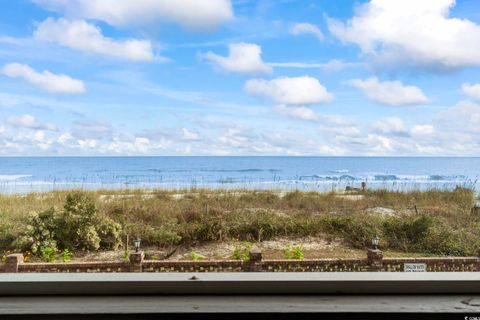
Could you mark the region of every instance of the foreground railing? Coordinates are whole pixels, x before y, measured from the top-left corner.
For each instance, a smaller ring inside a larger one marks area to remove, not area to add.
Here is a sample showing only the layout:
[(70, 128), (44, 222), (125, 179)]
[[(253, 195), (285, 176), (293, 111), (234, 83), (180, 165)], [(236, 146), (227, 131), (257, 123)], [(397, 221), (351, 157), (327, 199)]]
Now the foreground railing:
[(268, 259), (263, 259), (261, 252), (251, 252), (247, 261), (235, 260), (172, 261), (164, 260), (144, 260), (144, 252), (131, 253), (128, 262), (79, 262), (57, 263), (25, 263), (22, 254), (12, 254), (7, 256), (5, 264), (0, 265), (0, 272), (7, 273), (89, 273), (100, 272), (104, 273), (129, 272), (369, 272), (376, 271), (393, 272), (414, 271), (437, 272), (475, 272), (480, 271), (480, 257), (436, 257), (406, 258), (384, 258), (382, 251), (369, 249), (366, 258), (350, 259), (304, 259), (300, 260)]

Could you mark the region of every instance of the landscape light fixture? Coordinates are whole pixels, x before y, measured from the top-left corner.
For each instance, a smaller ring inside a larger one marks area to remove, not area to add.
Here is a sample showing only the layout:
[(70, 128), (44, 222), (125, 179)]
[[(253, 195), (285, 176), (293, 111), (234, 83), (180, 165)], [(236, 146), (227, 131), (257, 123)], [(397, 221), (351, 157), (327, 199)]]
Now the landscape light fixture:
[(379, 249), (378, 248), (379, 240), (380, 240), (379, 236), (375, 234), (372, 238), (372, 244), (375, 250)]
[(133, 244), (135, 248), (135, 252), (138, 252), (139, 250), (141, 241), (140, 238), (135, 239), (133, 240)]

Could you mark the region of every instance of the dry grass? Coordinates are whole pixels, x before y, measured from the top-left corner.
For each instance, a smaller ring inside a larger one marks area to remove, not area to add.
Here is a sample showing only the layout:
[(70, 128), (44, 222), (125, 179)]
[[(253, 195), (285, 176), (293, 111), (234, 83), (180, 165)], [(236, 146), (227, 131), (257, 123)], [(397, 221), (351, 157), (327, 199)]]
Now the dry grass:
[[(381, 235), (383, 248), (395, 252), (454, 255), (474, 255), (479, 245), (480, 219), (469, 212), (474, 202), (474, 195), (470, 190), (394, 192), (382, 190), (360, 192), (351, 197), (336, 193), (259, 191), (190, 189), (186, 190), (108, 190), (84, 191), (95, 201), (100, 213), (109, 217), (121, 224), (125, 234), (142, 237), (144, 245), (161, 248), (180, 245), (185, 249), (207, 243), (226, 243), (237, 240), (245, 240), (267, 245), (269, 241), (286, 238), (295, 240), (307, 237), (321, 237), (326, 243), (339, 242), (335, 247), (336, 253), (340, 255), (340, 248), (361, 252), (369, 244), (371, 236), (376, 233)], [(6, 237), (15, 237), (23, 231), (26, 215), (32, 211), (43, 211), (53, 206), (62, 207), (69, 190), (21, 195), (0, 195), (0, 245), (7, 246)], [(394, 209), (394, 216), (367, 213), (367, 209), (377, 207)], [(316, 253), (330, 256), (325, 247), (320, 250), (306, 250), (306, 258)], [(282, 250), (271, 249), (273, 257)]]

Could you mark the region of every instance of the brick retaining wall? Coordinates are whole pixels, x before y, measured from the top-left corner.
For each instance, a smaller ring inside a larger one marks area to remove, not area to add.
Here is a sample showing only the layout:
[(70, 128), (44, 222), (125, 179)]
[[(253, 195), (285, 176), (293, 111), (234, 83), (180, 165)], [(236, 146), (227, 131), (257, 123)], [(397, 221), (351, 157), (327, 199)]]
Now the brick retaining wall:
[(249, 263), (236, 260), (227, 260), (193, 261), (153, 261), (145, 260), (142, 264), (142, 272), (240, 272), (244, 271)]
[(22, 254), (9, 255), (5, 264), (0, 264), (0, 272), (17, 272), (21, 273), (42, 272), (155, 272), (247, 272), (251, 271), (264, 272), (366, 272), (371, 271), (402, 272), (405, 263), (426, 263), (427, 272), (471, 272), (480, 271), (480, 259), (476, 257), (430, 258), (383, 258), (382, 251), (370, 249), (366, 259), (326, 259), (284, 260), (262, 259), (261, 253), (252, 252), (250, 261), (227, 260), (181, 261), (165, 261), (143, 260), (143, 252), (131, 253), (130, 262), (80, 262), (58, 263), (24, 263)]
[(18, 268), (18, 272), (30, 273), (35, 272), (47, 272), (51, 273), (58, 272), (124, 272), (130, 272), (130, 264), (122, 262), (77, 262), (73, 263), (23, 263), (19, 264)]
[(427, 267), (427, 272), (471, 272), (480, 271), (480, 259), (476, 257), (457, 257), (455, 258), (407, 258), (383, 259), (382, 263), (383, 267), (383, 271), (395, 272), (396, 271), (403, 271), (404, 263), (425, 263)]
[(314, 260), (266, 260), (262, 261), (263, 271), (270, 272), (362, 272), (371, 271), (370, 265), (367, 259), (316, 259)]

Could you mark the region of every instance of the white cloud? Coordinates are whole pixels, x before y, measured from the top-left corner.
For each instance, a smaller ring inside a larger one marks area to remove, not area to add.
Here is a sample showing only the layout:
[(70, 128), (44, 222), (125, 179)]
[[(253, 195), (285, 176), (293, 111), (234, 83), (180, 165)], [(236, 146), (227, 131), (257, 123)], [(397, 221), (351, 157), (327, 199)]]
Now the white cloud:
[(328, 130), (335, 134), (336, 138), (347, 138), (345, 139), (354, 138), (358, 138), (362, 136), (363, 134), (359, 128), (354, 125), (350, 125), (352, 126), (337, 126), (331, 127), (326, 130)]
[(8, 116), (6, 123), (12, 126), (22, 127), (26, 128), (40, 130), (50, 130), (52, 131), (57, 130), (56, 126), (50, 123), (48, 124), (42, 124), (37, 121), (34, 116), (27, 114), (23, 114), (25, 115), (17, 116)]
[(95, 138), (100, 137), (107, 137), (111, 136), (113, 130), (111, 125), (109, 123), (94, 121), (75, 121), (72, 125), (72, 132), (71, 132), (73, 136), (82, 140), (86, 140)]
[(373, 130), (380, 133), (387, 134), (403, 134), (406, 132), (404, 123), (403, 122), (400, 118), (394, 117), (389, 117), (376, 121), (373, 125)]
[(464, 132), (471, 133), (480, 134), (480, 105), (471, 102), (465, 101), (461, 101), (454, 106), (444, 111), (439, 114), (439, 118), (443, 125), (450, 131)]
[(99, 143), (99, 141), (95, 139), (81, 139), (77, 140), (77, 141), (79, 148), (84, 150), (87, 149), (92, 149), (96, 148)]
[(303, 34), (311, 34), (315, 36), (318, 40), (322, 41), (324, 38), (324, 36), (320, 29), (315, 25), (308, 23), (298, 23), (294, 25), (290, 28), (290, 33), (297, 36)]
[(412, 127), (411, 132), (412, 136), (416, 137), (429, 136), (435, 133), (435, 129), (434, 126), (430, 125), (416, 125)]
[(163, 150), (172, 144), (172, 141), (167, 140), (163, 138), (158, 139), (153, 142), (148, 138), (140, 136), (133, 139), (123, 136), (121, 137), (113, 137), (110, 141), (106, 143), (102, 143), (97, 146), (100, 154), (130, 155), (147, 154), (154, 154), (159, 152)]
[(150, 145), (150, 141), (148, 138), (142, 137), (136, 137), (134, 141), (133, 145), (136, 150), (141, 153), (147, 153), (149, 149)]
[(193, 141), (200, 139), (198, 133), (191, 131), (186, 128), (182, 128), (181, 131), (181, 136), (182, 140)]
[(38, 142), (44, 142), (45, 140), (45, 133), (42, 131), (36, 131), (34, 135), (34, 140)]
[(64, 133), (62, 134), (58, 137), (57, 141), (62, 144), (72, 139), (72, 137), (70, 133)]
[(347, 68), (356, 67), (363, 65), (362, 63), (346, 62), (342, 60), (336, 59), (332, 59), (325, 63), (316, 63), (294, 62), (271, 62), (266, 64), (272, 67), (294, 68), (307, 69), (311, 68), (314, 69), (320, 69), (323, 71), (331, 72), (332, 71), (339, 71)]
[(75, 20), (71, 21), (63, 18), (56, 20), (52, 18), (48, 18), (40, 23), (34, 33), (34, 37), (39, 40), (56, 43), (60, 45), (85, 52), (115, 57), (135, 61), (150, 61), (154, 60), (154, 55), (151, 42), (147, 40), (137, 40), (133, 39), (123, 40), (117, 40), (103, 36), (101, 29), (92, 24), (82, 20)]
[(479, 100), (480, 102), (480, 83), (478, 84), (472, 84), (464, 83), (461, 88), (464, 94), (471, 98), (475, 100)]
[(302, 120), (315, 121), (319, 119), (318, 115), (311, 109), (306, 107), (288, 107), (284, 105), (280, 105), (273, 108), (273, 111), (281, 115), (289, 117), (301, 119)]
[(186, 28), (194, 30), (200, 29), (207, 30), (214, 28), (227, 21), (233, 19), (234, 15), (230, 0), (143, 0), (68, 0), (32, 0), (36, 3), (51, 10), (64, 13), (66, 16), (75, 18), (99, 20), (104, 21), (114, 26), (138, 25), (161, 21), (177, 23)]
[(390, 63), (406, 62), (413, 65), (446, 68), (456, 68), (480, 64), (480, 26), (469, 19), (449, 18), (450, 9), (455, 5), (455, 0), (405, 0), (401, 1), (381, 0), (372, 0), (357, 9), (355, 16), (346, 22), (342, 22), (334, 19), (328, 19), (328, 27), (331, 33), (344, 42), (357, 44), (361, 49), (363, 53), (369, 55), (379, 62)]
[(421, 89), (415, 86), (404, 85), (399, 81), (390, 81), (380, 82), (376, 77), (372, 77), (365, 80), (357, 79), (348, 80), (348, 83), (354, 87), (360, 89), (369, 99), (381, 104), (390, 105), (404, 105), (425, 104), (429, 102), (428, 98), (424, 94)]
[(229, 45), (229, 55), (225, 57), (216, 54), (212, 52), (208, 52), (201, 57), (214, 63), (218, 67), (229, 72), (248, 73), (256, 74), (261, 73), (271, 73), (273, 69), (262, 60), (262, 50), (259, 45), (248, 43), (233, 43)]
[(238, 148), (244, 148), (250, 146), (252, 141), (251, 133), (244, 132), (244, 131), (238, 128), (228, 128), (224, 133), (220, 135), (217, 139), (224, 147), (228, 147), (233, 149)]
[(249, 94), (269, 98), (276, 103), (283, 105), (308, 105), (324, 103), (331, 101), (333, 99), (333, 95), (315, 78), (308, 76), (304, 76), (302, 77), (283, 77), (270, 80), (256, 79), (252, 79), (247, 81), (244, 86), (244, 90)]
[(16, 63), (11, 63), (6, 65), (2, 68), (1, 73), (9, 77), (16, 78), (22, 78), (33, 85), (49, 92), (56, 93), (78, 94), (85, 93), (86, 89), (84, 83), (80, 80), (75, 79), (63, 74), (55, 74), (48, 71), (38, 72), (27, 65)]

